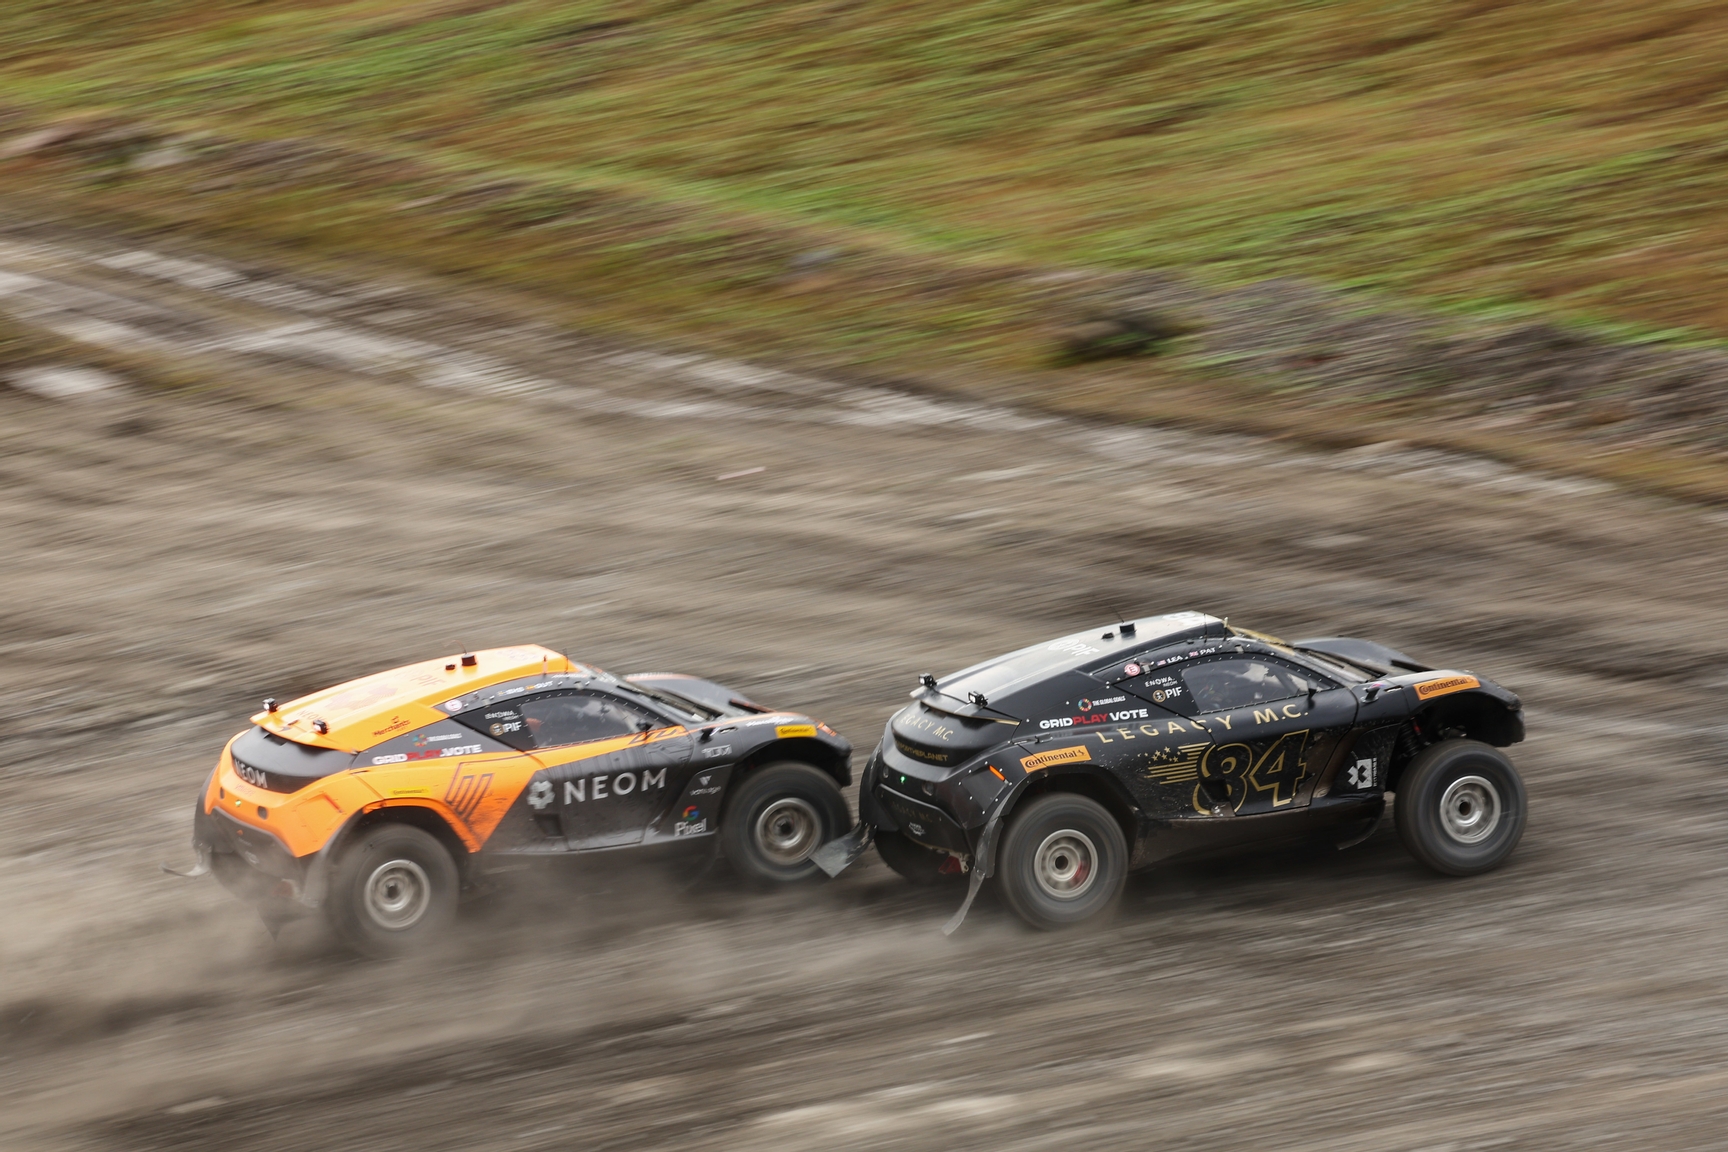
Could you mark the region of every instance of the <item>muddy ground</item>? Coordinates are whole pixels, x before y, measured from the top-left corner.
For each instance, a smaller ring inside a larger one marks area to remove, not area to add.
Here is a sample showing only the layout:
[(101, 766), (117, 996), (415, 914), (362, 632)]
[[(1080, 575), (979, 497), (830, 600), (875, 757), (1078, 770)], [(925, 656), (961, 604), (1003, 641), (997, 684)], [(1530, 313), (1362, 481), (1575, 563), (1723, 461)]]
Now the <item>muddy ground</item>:
[[(0, 217), (0, 309), (185, 375), (185, 388), (0, 389), (0, 1147), (8, 1149), (599, 1149), (654, 1148), (1231, 1149), (1716, 1148), (1728, 1123), (1728, 807), (1723, 792), (1727, 523), (1719, 513), (1392, 445), (1323, 456), (1261, 442), (1070, 422), (584, 341), (530, 301), (374, 272), (293, 276), (139, 238), (53, 231)], [(1133, 879), (1115, 921), (1086, 935), (1037, 936), (986, 897), (956, 936), (938, 931), (959, 896), (910, 890), (873, 858), (836, 881), (764, 896), (738, 891), (720, 871), (601, 858), (510, 878), (440, 953), (389, 966), (350, 959), (309, 923), (278, 939), (215, 886), (161, 875), (158, 862), (188, 863), (189, 808), (217, 750), (265, 694), (279, 697), (456, 648), (538, 640), (617, 670), (692, 670), (825, 718), (866, 748), (916, 677), (1126, 613), (1189, 607), (1283, 634), (1362, 634), (1496, 677), (1529, 701), (1530, 830), (1507, 868), (1473, 880), (1440, 880), (1413, 864), (1388, 826), (1364, 844), (1157, 870)]]

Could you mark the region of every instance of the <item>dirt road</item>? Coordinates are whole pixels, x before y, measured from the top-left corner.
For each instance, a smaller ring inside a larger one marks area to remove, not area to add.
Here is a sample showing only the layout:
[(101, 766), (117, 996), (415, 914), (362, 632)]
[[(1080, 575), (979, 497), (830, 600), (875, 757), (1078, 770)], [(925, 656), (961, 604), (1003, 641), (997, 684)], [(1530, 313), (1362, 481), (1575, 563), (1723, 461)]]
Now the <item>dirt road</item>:
[[(1727, 525), (1719, 514), (1393, 446), (1324, 457), (1260, 442), (1081, 424), (581, 340), (526, 301), (378, 275), (299, 277), (122, 237), (56, 232), (0, 218), (0, 308), (79, 338), (194, 369), (209, 387), (52, 398), (0, 388), (0, 796), (0, 1147), (11, 1149), (590, 1149), (667, 1148), (1220, 1149), (1717, 1148), (1728, 1125), (1728, 810), (1723, 788)], [(1490, 674), (1526, 695), (1531, 739), (1513, 752), (1531, 787), (1530, 831), (1506, 870), (1463, 882), (1424, 874), (1386, 828), (1364, 845), (1157, 871), (1134, 879), (1115, 923), (1085, 936), (1035, 936), (986, 898), (956, 937), (938, 932), (957, 897), (909, 890), (873, 858), (835, 882), (763, 897), (738, 892), (720, 876), (590, 862), (519, 881), (469, 911), (450, 950), (393, 966), (349, 960), (308, 926), (272, 941), (255, 918), (213, 886), (161, 876), (158, 861), (188, 862), (189, 806), (217, 750), (256, 703), (463, 646), (538, 640), (617, 670), (690, 669), (825, 718), (867, 748), (915, 678), (1110, 616), (1200, 606), (1274, 632), (1362, 634)]]

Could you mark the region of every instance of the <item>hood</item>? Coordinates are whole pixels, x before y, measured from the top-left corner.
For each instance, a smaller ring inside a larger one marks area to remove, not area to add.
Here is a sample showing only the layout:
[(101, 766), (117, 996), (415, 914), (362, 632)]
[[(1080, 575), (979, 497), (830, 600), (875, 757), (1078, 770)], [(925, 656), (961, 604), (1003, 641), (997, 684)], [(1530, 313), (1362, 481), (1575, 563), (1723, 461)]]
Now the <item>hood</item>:
[[(433, 707), (497, 683), (542, 672), (595, 671), (573, 663), (562, 655), (539, 645), (527, 645), (439, 658), (380, 672), (304, 696), (281, 706), (277, 711), (256, 713), (250, 720), (262, 729), (300, 744), (356, 752), (405, 732), (446, 719), (447, 713)], [(314, 727), (320, 720), (328, 729), (321, 734)]]

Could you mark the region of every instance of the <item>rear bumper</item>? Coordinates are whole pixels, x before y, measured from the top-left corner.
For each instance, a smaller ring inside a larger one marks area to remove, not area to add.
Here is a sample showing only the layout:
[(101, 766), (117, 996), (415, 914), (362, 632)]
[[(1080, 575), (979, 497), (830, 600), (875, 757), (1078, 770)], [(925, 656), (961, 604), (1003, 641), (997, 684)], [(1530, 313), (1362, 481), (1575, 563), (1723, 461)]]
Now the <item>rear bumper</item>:
[(276, 880), (303, 881), (306, 870), (306, 861), (295, 858), (284, 843), (265, 831), (236, 820), (218, 809), (210, 813), (201, 813), (201, 830), (215, 855), (236, 855), (263, 875)]
[(903, 835), (927, 847), (958, 855), (970, 855), (973, 847), (966, 833), (955, 819), (934, 805), (918, 800), (879, 784), (872, 790), (875, 805), (891, 816), (898, 831)]
[(284, 843), (264, 831), (230, 817), (219, 808), (205, 813), (201, 801), (194, 818), (193, 845), (223, 888), (249, 903), (276, 906), (284, 915), (293, 903), (315, 908), (322, 902), (323, 877), (322, 854), (296, 858)]
[(872, 757), (861, 776), (858, 803), (860, 822), (878, 831), (896, 832), (926, 846), (940, 851), (969, 856), (974, 848), (971, 838), (954, 815), (932, 801), (938, 797), (914, 797), (885, 783), (890, 776), (879, 749)]

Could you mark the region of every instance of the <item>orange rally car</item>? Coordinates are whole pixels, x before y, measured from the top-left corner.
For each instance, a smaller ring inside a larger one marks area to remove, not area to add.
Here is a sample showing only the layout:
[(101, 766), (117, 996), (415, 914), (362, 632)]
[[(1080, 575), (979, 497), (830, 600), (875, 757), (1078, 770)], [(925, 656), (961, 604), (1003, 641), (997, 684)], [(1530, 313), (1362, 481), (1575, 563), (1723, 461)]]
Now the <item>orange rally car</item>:
[(817, 873), (810, 854), (852, 824), (840, 788), (850, 782), (851, 744), (826, 725), (803, 715), (772, 711), (714, 682), (679, 674), (610, 675), (538, 645), (466, 653), (373, 674), (277, 707), (272, 699), (224, 749), (196, 807), (193, 840), (200, 864), (186, 876), (212, 872), (230, 890), (256, 904), (273, 931), (289, 916), (321, 908), (340, 937), (363, 954), (398, 955), (435, 935), (451, 921), (461, 888), (475, 884), (489, 858), (632, 848), (716, 836), (731, 866), (746, 879), (767, 883), (802, 879)]

